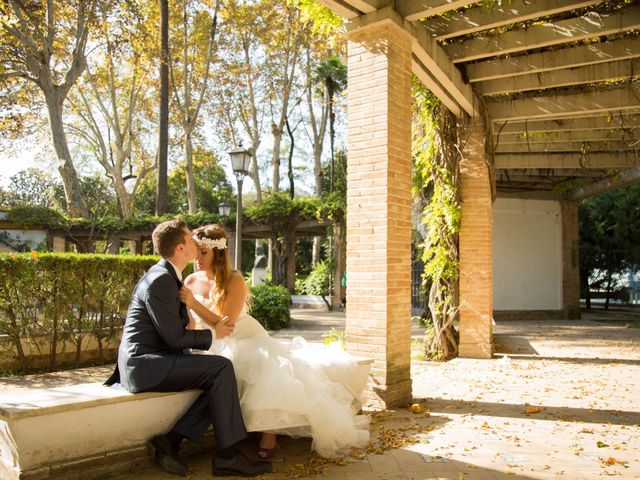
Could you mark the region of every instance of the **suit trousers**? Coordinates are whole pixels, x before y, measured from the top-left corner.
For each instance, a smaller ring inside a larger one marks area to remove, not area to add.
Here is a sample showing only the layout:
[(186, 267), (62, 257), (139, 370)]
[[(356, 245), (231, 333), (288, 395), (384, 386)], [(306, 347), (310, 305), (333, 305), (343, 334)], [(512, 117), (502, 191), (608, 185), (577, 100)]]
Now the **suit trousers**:
[(224, 357), (215, 355), (179, 355), (164, 381), (149, 390), (163, 392), (180, 391), (191, 389), (199, 389), (204, 391), (176, 423), (171, 431), (197, 442), (201, 441), (208, 427), (213, 424), (216, 446), (219, 449), (228, 447), (246, 438), (247, 434), (240, 407), (235, 373), (231, 361)]

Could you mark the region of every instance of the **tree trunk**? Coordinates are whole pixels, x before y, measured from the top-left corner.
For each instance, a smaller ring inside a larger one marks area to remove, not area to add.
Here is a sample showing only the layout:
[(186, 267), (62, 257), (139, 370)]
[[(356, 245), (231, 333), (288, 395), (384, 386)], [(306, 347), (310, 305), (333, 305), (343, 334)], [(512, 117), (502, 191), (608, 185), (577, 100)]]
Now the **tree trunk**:
[(339, 221), (334, 224), (332, 241), (333, 243), (333, 252), (335, 264), (333, 280), (332, 310), (339, 310), (341, 306), (342, 302), (345, 297), (345, 290), (342, 286), (342, 278), (346, 269), (345, 226), (342, 221)]
[(280, 146), (282, 134), (282, 129), (277, 126), (276, 124), (272, 124), (272, 131), (274, 146), (273, 144), (272, 165), (273, 170), (272, 173), (272, 179), (273, 193), (277, 193), (279, 191), (280, 173)]
[(591, 298), (590, 293), (589, 276), (589, 272), (583, 269), (580, 269), (580, 281), (582, 289), (585, 293), (585, 305), (587, 309), (591, 310)]
[(286, 264), (286, 281), (287, 287), (290, 293), (295, 294), (296, 268), (296, 235), (294, 229), (288, 236), (286, 240), (288, 245), (287, 249)]
[(43, 90), (45, 94), (53, 143), (58, 160), (58, 167), (63, 183), (67, 205), (68, 214), (73, 217), (88, 217), (88, 212), (80, 190), (80, 186), (76, 170), (73, 164), (67, 142), (62, 115), (62, 102), (59, 98), (59, 93), (54, 88), (48, 91)]
[(156, 196), (156, 215), (162, 215), (167, 213), (168, 207), (168, 130), (169, 108), (169, 79), (168, 68), (169, 52), (168, 39), (169, 35), (168, 28), (168, 0), (160, 0), (160, 34), (161, 52), (160, 75), (160, 110), (159, 133), (158, 162), (158, 176)]
[(193, 165), (193, 149), (191, 129), (186, 126), (185, 131), (184, 150), (186, 166), (186, 179), (188, 202), (189, 213), (194, 215), (197, 211), (197, 203), (195, 183), (195, 177)]
[(610, 298), (611, 288), (612, 279), (612, 275), (610, 270), (608, 270), (607, 275), (607, 283), (605, 295), (606, 295), (605, 302), (605, 310), (609, 309)]
[(293, 155), (295, 143), (295, 138), (291, 129), (288, 118), (287, 117), (286, 124), (287, 130), (290, 140), (290, 146), (288, 158), (288, 168), (289, 190), (290, 199), (294, 199), (295, 195), (294, 179), (293, 170)]

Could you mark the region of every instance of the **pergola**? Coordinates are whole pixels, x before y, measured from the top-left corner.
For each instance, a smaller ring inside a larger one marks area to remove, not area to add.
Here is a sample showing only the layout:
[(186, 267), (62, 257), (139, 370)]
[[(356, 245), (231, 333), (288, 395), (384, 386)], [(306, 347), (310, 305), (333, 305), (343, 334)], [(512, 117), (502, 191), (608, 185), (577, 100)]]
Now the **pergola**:
[(579, 277), (577, 257), (579, 199), (640, 180), (640, 59), (640, 3), (616, 1), (514, 0), (487, 10), (473, 0), (319, 0), (348, 22), (348, 203), (347, 226), (347, 334), (351, 351), (375, 358), (373, 400), (393, 406), (411, 399), (410, 357), (411, 121), (411, 75), (416, 75), (459, 120), (462, 158), (459, 190), (462, 204), (460, 242), (460, 356), (488, 358), (492, 356), (493, 278), (493, 202), (496, 196), (558, 200), (562, 215), (562, 313), (565, 318), (579, 317)]

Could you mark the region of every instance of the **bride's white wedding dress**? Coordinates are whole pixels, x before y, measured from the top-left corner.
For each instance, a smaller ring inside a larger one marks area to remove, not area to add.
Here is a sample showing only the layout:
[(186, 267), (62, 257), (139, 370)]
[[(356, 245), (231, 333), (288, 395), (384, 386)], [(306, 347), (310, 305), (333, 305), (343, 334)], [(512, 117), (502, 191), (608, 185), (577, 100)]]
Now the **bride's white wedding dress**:
[[(369, 371), (369, 365), (359, 365), (356, 360), (342, 349), (339, 341), (326, 346), (310, 344), (300, 337), (289, 340), (271, 338), (259, 322), (247, 313), (245, 306), (235, 324), (234, 334), (222, 339), (216, 339), (214, 330), (205, 323), (192, 311), (193, 316), (199, 328), (209, 328), (215, 336), (208, 353), (222, 355), (232, 360), (236, 374), (243, 417), (248, 431), (266, 431), (294, 436), (312, 437), (312, 449), (324, 457), (334, 457), (346, 453), (351, 447), (365, 447), (369, 439), (369, 418), (356, 412), (360, 397), (365, 388)], [(197, 299), (207, 307), (211, 307), (211, 302), (196, 294)]]

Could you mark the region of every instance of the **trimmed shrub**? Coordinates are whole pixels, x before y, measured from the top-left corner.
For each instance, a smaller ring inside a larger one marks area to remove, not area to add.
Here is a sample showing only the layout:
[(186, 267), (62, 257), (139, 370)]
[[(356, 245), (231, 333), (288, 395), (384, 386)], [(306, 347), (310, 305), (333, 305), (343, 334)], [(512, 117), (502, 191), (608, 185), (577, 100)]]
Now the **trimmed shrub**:
[(291, 301), (289, 292), (285, 287), (270, 285), (259, 285), (250, 287), (251, 295), (249, 313), (257, 320), (268, 330), (275, 330), (289, 327), (291, 319), (289, 310)]
[(296, 292), (302, 295), (320, 295), (329, 309), (331, 308), (330, 304), (327, 298), (331, 294), (332, 272), (332, 262), (324, 260), (315, 265), (311, 273), (304, 279), (296, 281)]
[(11, 351), (0, 352), (16, 359), (22, 371), (31, 369), (30, 356), (48, 356), (48, 369), (54, 369), (62, 363), (59, 357), (63, 354), (74, 353), (73, 365), (77, 366), (83, 363), (83, 347), (92, 336), (98, 344), (97, 360), (104, 363), (104, 349), (116, 347), (117, 334), (122, 327), (133, 288), (146, 270), (157, 261), (158, 257), (140, 256), (92, 255), (65, 253), (32, 253), (28, 254), (0, 254), (0, 334), (6, 334), (11, 340)]

